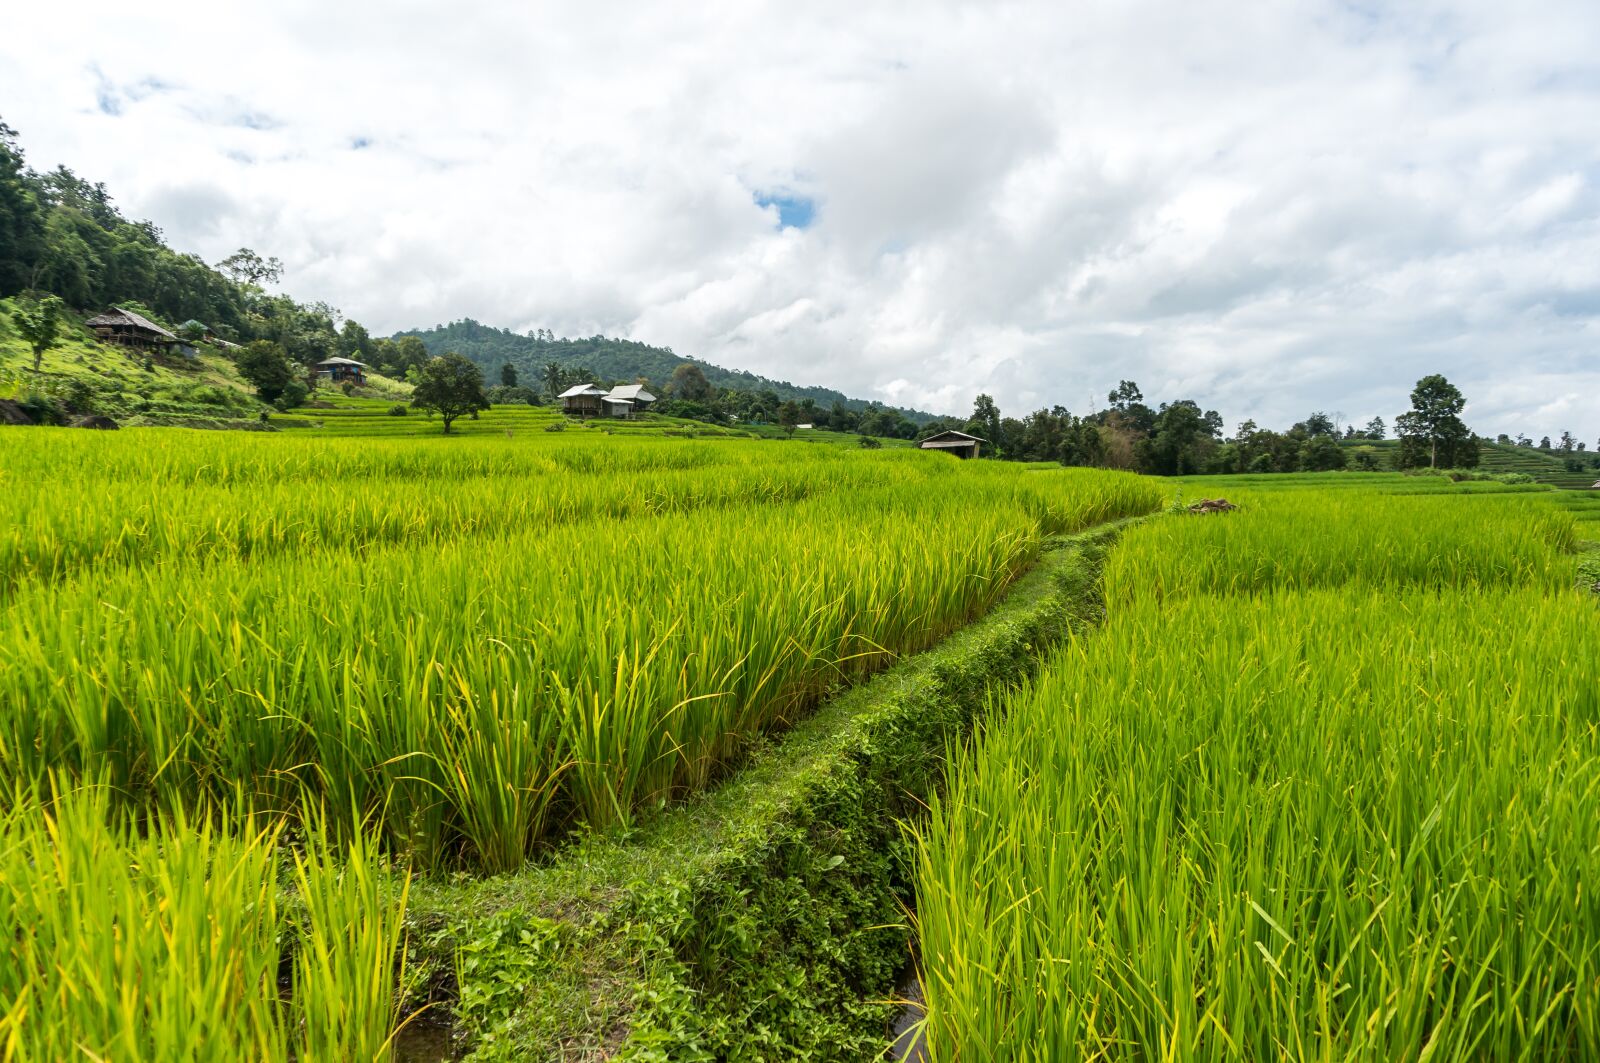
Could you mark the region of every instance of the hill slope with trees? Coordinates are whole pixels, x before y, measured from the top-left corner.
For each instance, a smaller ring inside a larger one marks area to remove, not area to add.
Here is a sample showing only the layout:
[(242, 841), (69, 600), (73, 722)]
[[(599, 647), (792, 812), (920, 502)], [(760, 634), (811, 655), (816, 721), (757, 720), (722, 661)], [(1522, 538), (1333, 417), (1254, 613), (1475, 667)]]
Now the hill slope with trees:
[[(850, 397), (832, 388), (796, 385), (737, 370), (731, 370), (676, 353), (669, 347), (659, 347), (636, 341), (598, 336), (583, 338), (559, 338), (543, 329), (525, 335), (465, 318), (429, 329), (403, 330), (393, 338), (413, 336), (421, 340), (432, 355), (453, 351), (467, 356), (489, 375), (499, 373), (503, 365), (512, 364), (519, 378), (528, 382), (545, 381), (550, 363), (566, 369), (586, 369), (603, 381), (645, 381), (655, 389), (669, 390), (675, 372), (684, 364), (695, 365), (711, 388), (757, 394), (770, 391), (781, 402), (809, 403), (818, 409), (839, 406), (857, 415), (878, 408), (880, 404)], [(932, 419), (933, 415), (912, 409), (884, 407), (919, 425)]]

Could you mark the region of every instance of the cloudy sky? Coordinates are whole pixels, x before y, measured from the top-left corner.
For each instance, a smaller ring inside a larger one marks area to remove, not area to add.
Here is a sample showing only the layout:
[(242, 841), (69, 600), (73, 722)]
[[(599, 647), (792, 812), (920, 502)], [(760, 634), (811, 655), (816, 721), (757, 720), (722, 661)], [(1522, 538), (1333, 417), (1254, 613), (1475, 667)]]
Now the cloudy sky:
[(242, 244), (284, 259), (286, 291), (331, 303), (379, 333), (467, 316), (516, 329), (631, 336), (725, 365), (941, 412), (967, 411), (976, 391), (990, 391), (1007, 413), (1058, 403), (1083, 413), (1126, 377), (1153, 399), (1192, 397), (1227, 417), (1283, 425), (1319, 407), (1354, 421), (1400, 412), (1417, 377), (1443, 371), (1469, 395), (1469, 422), (1480, 431), (1579, 432), (1594, 448), (1600, 426), (1600, 11), (1594, 0), (1219, 3), (1208, 0), (1000, 3), (462, 4), (276, 2), (247, 17), (225, 4), (152, 3), (27, 6), (9, 13), (0, 48), (0, 108), (37, 169), (61, 163), (108, 185), (127, 213), (156, 221), (175, 245), (214, 261)]

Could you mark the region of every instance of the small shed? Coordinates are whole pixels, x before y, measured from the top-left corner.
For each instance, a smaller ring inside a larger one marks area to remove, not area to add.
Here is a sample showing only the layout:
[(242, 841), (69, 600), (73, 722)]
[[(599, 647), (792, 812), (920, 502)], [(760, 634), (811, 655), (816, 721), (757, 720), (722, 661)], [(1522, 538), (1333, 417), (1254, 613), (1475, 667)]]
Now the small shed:
[(609, 416), (625, 419), (630, 419), (638, 412), (648, 409), (656, 401), (656, 396), (648, 392), (642, 384), (619, 385), (602, 396), (606, 406), (606, 411)]
[(341, 357), (335, 357), (315, 363), (313, 370), (317, 379), (324, 379), (336, 384), (348, 382), (358, 385), (365, 385), (364, 371), (368, 366), (358, 361)]
[(586, 383), (570, 387), (559, 395), (564, 412), (570, 415), (583, 416), (597, 416), (606, 412), (604, 401), (608, 394), (606, 390), (593, 383)]
[(86, 325), (93, 330), (100, 341), (120, 346), (145, 349), (169, 349), (180, 342), (177, 336), (137, 313), (117, 307), (113, 308), (88, 320)]
[(960, 459), (975, 458), (980, 455), (980, 445), (988, 440), (965, 433), (951, 430), (938, 433), (921, 441), (919, 445), (921, 449), (936, 450), (953, 454)]

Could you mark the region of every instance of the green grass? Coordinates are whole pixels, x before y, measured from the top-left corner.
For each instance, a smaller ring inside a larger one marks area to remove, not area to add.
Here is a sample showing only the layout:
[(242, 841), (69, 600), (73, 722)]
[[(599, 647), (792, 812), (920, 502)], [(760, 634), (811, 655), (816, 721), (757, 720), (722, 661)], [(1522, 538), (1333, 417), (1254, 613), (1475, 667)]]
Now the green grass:
[(1592, 597), (1572, 588), (1571, 526), (1543, 500), (1508, 497), (1383, 498), (1375, 493), (1300, 491), (1248, 497), (1246, 511), (1219, 517), (1171, 516), (1132, 532), (1107, 566), (1108, 624), (1059, 656), (974, 749), (957, 753), (952, 786), (921, 835), (917, 909), (933, 1060), (1112, 1058), (1465, 1059), (1588, 1058), (1600, 1051), (1600, 851), (1592, 845), (1592, 797), (1600, 781), (1600, 633)]

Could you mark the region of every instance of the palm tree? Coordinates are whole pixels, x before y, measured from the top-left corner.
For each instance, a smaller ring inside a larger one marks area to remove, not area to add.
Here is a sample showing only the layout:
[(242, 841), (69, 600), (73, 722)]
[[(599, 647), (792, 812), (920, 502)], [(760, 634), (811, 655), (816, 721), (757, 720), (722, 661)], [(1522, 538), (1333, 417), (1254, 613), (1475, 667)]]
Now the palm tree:
[(552, 397), (558, 395), (562, 389), (564, 374), (563, 368), (559, 363), (552, 361), (544, 365), (542, 371), (544, 382)]

